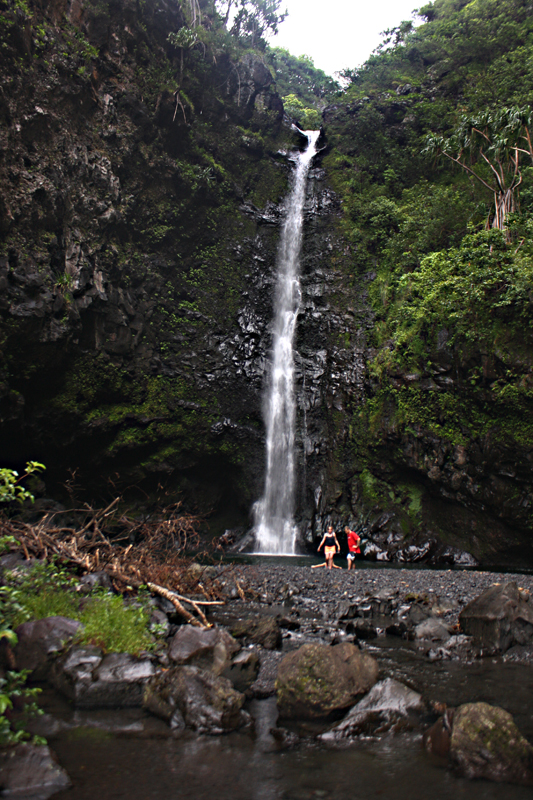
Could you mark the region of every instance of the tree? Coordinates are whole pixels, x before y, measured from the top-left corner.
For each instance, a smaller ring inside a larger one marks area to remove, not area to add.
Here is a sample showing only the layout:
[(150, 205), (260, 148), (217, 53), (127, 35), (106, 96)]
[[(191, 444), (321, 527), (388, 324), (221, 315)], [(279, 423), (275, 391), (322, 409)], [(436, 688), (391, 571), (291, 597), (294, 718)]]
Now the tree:
[[(279, 24), (287, 17), (287, 11), (280, 12), (282, 0), (235, 0), (236, 11), (231, 30), (234, 35), (248, 37), (253, 48), (256, 44), (267, 35), (277, 33)], [(226, 19), (228, 20), (232, 4), (231, 0), (227, 7)]]
[(320, 127), (322, 122), (320, 112), (316, 109), (304, 105), (295, 94), (290, 94), (282, 97), (285, 112), (292, 118), (297, 121), (303, 130), (316, 130)]
[(533, 115), (529, 107), (519, 108), (514, 107), (485, 112), (476, 116), (463, 116), (453, 134), (448, 138), (432, 134), (428, 135), (424, 152), (444, 156), (458, 165), (490, 191), (493, 195), (495, 208), (494, 215), (487, 223), (487, 227), (505, 230), (507, 216), (518, 208), (518, 188), (522, 182), (521, 159), (524, 154), (533, 160), (533, 150), (530, 131)]
[(199, 0), (185, 0), (185, 4), (188, 9), (188, 14), (190, 18), (190, 27), (194, 28), (201, 24), (202, 18)]
[(294, 95), (308, 107), (315, 107), (321, 110), (327, 105), (330, 98), (340, 91), (340, 85), (330, 76), (314, 65), (312, 58), (306, 55), (294, 56), (287, 49), (276, 47), (267, 47), (266, 62), (274, 68), (277, 90), (281, 96)]

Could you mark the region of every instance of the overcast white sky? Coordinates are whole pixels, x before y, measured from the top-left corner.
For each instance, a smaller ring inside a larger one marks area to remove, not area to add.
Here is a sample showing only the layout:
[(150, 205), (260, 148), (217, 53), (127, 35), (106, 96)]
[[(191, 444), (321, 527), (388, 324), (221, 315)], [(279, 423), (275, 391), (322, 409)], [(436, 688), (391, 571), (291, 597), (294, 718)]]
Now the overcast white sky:
[(299, 56), (304, 54), (312, 57), (316, 66), (329, 74), (345, 68), (353, 68), (362, 64), (381, 41), (380, 32), (398, 25), (401, 21), (411, 19), (413, 10), (427, 4), (426, 0), (322, 0), (285, 0), (281, 7), (288, 9), (289, 15), (280, 26), (278, 35), (270, 39), (271, 45), (287, 48), (293, 55)]

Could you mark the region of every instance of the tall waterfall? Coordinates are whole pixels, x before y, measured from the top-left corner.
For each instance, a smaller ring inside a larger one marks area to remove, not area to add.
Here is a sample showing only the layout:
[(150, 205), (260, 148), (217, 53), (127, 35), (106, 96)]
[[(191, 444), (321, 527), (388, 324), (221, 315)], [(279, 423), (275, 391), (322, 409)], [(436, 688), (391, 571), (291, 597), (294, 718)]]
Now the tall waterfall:
[(286, 216), (281, 235), (277, 265), (277, 281), (275, 294), (272, 359), (265, 409), (267, 460), (264, 495), (254, 506), (256, 551), (261, 553), (290, 555), (295, 552), (296, 529), (294, 522), (295, 468), (294, 459), (295, 415), (293, 342), (300, 300), (299, 260), (302, 238), (303, 214), (308, 170), (316, 151), (320, 131), (305, 131), (308, 141), (307, 149), (299, 155), (293, 188), (286, 201)]

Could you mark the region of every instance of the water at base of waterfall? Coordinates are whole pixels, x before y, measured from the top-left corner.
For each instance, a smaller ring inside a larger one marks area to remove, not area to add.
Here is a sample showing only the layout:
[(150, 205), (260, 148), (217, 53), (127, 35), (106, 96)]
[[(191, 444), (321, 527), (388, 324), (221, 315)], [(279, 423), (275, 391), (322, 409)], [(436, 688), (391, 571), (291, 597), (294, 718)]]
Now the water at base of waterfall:
[(306, 150), (299, 155), (292, 189), (286, 201), (286, 215), (281, 235), (277, 265), (277, 276), (274, 305), (272, 356), (268, 387), (265, 399), (266, 453), (266, 471), (264, 495), (254, 506), (256, 552), (267, 554), (294, 555), (297, 531), (294, 521), (295, 463), (294, 449), (296, 409), (294, 391), (294, 336), (300, 302), (299, 259), (302, 239), (303, 215), (308, 170), (315, 154), (320, 131), (304, 131), (309, 141)]

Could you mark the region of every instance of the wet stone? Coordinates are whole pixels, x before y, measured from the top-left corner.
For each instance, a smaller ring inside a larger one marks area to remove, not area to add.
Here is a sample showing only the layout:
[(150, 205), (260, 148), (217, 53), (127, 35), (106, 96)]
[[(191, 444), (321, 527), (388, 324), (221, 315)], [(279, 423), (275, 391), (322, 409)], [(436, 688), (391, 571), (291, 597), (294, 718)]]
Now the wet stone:
[(184, 625), (179, 627), (170, 644), (169, 657), (174, 663), (194, 665), (211, 671), (216, 674), (220, 674), (230, 666), (232, 658), (240, 648), (239, 643), (223, 628), (214, 627), (206, 630), (190, 625)]
[(215, 735), (238, 729), (250, 723), (249, 715), (242, 710), (244, 695), (236, 691), (228, 679), (196, 667), (184, 666), (172, 668), (152, 678), (147, 684), (144, 694), (144, 708), (166, 720), (172, 728), (180, 730), (187, 727), (200, 733)]
[(23, 623), (15, 630), (19, 641), (14, 651), (18, 669), (30, 670), (34, 679), (38, 680), (46, 678), (53, 660), (74, 638), (81, 626), (81, 622), (61, 616), (52, 616), (40, 620)]
[(282, 717), (309, 719), (324, 717), (350, 707), (358, 696), (368, 691), (376, 682), (378, 675), (378, 664), (370, 655), (360, 652), (353, 644), (343, 643), (329, 647), (322, 644), (306, 644), (284, 657), (279, 667), (276, 685), (278, 706)]
[(509, 713), (502, 709), (485, 703), (470, 703), (461, 706), (455, 711), (450, 744), (450, 757), (458, 771), (467, 778), (483, 778), (499, 782), (506, 782), (524, 785), (533, 785), (533, 746), (522, 736)]
[(46, 800), (54, 794), (70, 786), (70, 780), (66, 772), (58, 765), (52, 752), (48, 746), (42, 745), (19, 744), (15, 747), (0, 752), (0, 763), (2, 796), (6, 798), (20, 798), (20, 800)]
[(465, 607), (458, 617), (464, 633), (473, 636), (475, 645), (485, 653), (504, 652), (514, 644), (525, 645), (533, 640), (533, 603), (529, 600), (529, 596), (519, 590), (515, 581), (492, 586)]
[(391, 678), (389, 678), (374, 685), (365, 697), (356, 704), (339, 724), (319, 737), (324, 742), (335, 742), (355, 737), (363, 733), (383, 733), (391, 728), (401, 720), (407, 722), (410, 718), (414, 718), (411, 725), (418, 724), (420, 715), (427, 709), (420, 694)]

